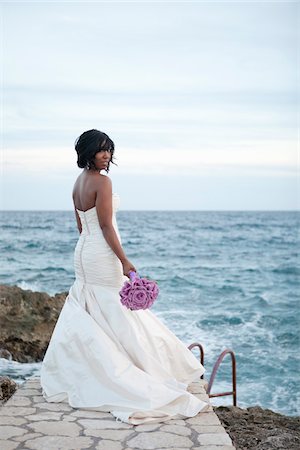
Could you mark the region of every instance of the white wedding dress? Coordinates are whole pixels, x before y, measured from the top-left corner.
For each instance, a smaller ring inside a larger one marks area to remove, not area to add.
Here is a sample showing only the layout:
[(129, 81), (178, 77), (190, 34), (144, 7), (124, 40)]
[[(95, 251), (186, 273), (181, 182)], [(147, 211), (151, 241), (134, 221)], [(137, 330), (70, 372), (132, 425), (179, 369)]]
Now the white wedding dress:
[[(119, 292), (125, 281), (129, 280), (123, 273), (122, 264), (110, 247), (104, 237), (98, 221), (96, 206), (85, 211), (77, 210), (82, 224), (82, 231), (76, 245), (74, 255), (74, 264), (76, 279), (70, 289), (56, 324), (41, 366), (40, 376), (43, 396), (48, 402), (67, 402), (71, 407), (110, 412), (118, 420), (133, 424), (163, 421), (194, 416), (208, 408), (208, 404), (187, 391), (188, 384), (199, 379), (205, 369), (185, 344), (176, 337), (158, 318), (150, 309), (132, 311), (121, 304)], [(122, 244), (116, 220), (116, 212), (119, 207), (120, 199), (119, 194), (113, 193), (113, 225)], [(164, 301), (159, 296), (157, 301)]]

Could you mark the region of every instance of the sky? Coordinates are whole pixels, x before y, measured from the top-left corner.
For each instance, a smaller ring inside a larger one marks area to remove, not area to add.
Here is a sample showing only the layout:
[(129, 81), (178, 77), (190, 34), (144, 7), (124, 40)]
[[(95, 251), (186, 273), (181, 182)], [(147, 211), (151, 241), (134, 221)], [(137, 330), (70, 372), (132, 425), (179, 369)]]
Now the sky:
[(299, 210), (299, 93), (296, 86), (299, 81), (299, 35), (296, 30), (299, 19), (299, 3), (293, 1), (277, 2), (249, 1), (111, 2), (11, 2), (1, 2), (1, 113), (1, 165), (0, 210), (73, 210), (72, 191), (75, 180), (82, 171), (76, 164), (75, 139), (84, 131), (95, 128), (108, 134), (115, 144), (115, 160), (118, 166), (111, 164), (109, 175), (112, 179), (113, 191), (120, 195), (120, 210)]

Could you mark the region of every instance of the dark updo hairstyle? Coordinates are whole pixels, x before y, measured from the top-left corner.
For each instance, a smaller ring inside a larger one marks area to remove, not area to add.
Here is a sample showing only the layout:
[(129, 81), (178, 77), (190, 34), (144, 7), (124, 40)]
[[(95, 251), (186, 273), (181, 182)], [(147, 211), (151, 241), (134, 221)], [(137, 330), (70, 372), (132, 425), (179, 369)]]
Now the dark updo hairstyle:
[(77, 163), (78, 167), (90, 169), (94, 170), (98, 170), (95, 165), (94, 160), (95, 154), (103, 149), (111, 151), (111, 155), (110, 160), (106, 169), (102, 169), (109, 173), (110, 162), (117, 165), (113, 160), (114, 148), (114, 142), (110, 139), (108, 135), (96, 129), (92, 129), (82, 133), (75, 141), (75, 149), (77, 153)]

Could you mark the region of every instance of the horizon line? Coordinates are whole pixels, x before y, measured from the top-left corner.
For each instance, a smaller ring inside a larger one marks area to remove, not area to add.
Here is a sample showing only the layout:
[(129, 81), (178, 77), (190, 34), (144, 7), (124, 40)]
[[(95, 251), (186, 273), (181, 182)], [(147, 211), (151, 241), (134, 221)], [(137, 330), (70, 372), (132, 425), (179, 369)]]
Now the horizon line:
[[(121, 212), (300, 212), (300, 209), (277, 209), (279, 210), (271, 209), (242, 209), (244, 210), (238, 209), (212, 209), (208, 210), (206, 209), (175, 209), (144, 209), (145, 210), (139, 209), (124, 209), (116, 211), (116, 213)], [(1, 210), (0, 208), (0, 213), (3, 212), (74, 212), (74, 209), (34, 209), (36, 210), (28, 209), (11, 209)]]

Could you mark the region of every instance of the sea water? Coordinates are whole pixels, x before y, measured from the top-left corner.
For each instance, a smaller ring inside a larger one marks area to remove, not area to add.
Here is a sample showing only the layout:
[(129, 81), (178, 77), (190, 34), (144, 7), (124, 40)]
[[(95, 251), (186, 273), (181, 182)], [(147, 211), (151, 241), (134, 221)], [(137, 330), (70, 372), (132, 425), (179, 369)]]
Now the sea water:
[[(124, 250), (140, 275), (154, 279), (159, 283), (160, 294), (151, 309), (187, 346), (194, 342), (202, 343), (205, 351), (205, 377), (208, 381), (215, 362), (220, 353), (227, 348), (234, 351), (237, 364), (237, 401), (239, 407), (246, 407), (256, 404), (289, 415), (300, 414), (299, 373), (299, 291), (300, 279), (299, 256), (299, 212), (227, 211), (127, 211), (119, 210), (116, 214)], [(74, 281), (73, 253), (79, 235), (73, 211), (1, 211), (0, 216), (0, 283), (17, 286), (35, 291), (44, 291), (52, 295), (61, 292), (66, 292)], [(25, 364), (1, 358), (0, 363), (1, 375), (7, 375), (20, 382), (33, 375), (39, 375), (41, 363)], [(231, 391), (231, 362), (228, 354), (219, 368), (211, 393)], [(232, 396), (211, 398), (213, 405), (232, 405)], [(193, 349), (194, 356), (199, 357), (198, 349)]]

